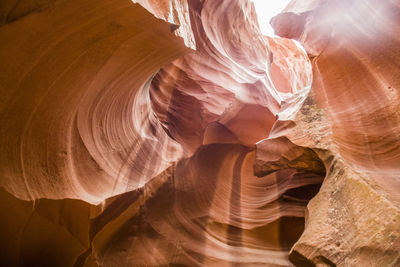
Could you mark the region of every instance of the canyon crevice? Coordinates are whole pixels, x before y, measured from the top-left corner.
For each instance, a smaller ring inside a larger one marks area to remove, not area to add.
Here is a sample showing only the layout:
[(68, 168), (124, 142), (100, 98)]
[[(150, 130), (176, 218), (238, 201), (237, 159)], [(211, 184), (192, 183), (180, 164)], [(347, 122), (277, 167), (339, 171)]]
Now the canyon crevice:
[(0, 266), (350, 266), (400, 266), (400, 39), (400, 2), (396, 0), (322, 0), (293, 1), (270, 22), (280, 37), (265, 37), (260, 31), (253, 3), (247, 0), (58, 0), (19, 1), (7, 0), (0, 4), (0, 214)]

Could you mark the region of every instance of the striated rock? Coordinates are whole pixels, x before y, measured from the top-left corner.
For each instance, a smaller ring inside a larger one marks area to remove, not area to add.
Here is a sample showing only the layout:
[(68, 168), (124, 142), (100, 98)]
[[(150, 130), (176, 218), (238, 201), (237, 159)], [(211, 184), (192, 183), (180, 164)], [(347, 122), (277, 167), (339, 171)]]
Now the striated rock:
[(399, 130), (399, 81), (397, 59), (400, 55), (398, 49), (398, 35), (400, 27), (399, 4), (395, 1), (303, 1), (293, 1), (283, 12), (271, 21), (277, 33), (285, 37), (296, 38), (303, 44), (312, 61), (313, 71), (313, 86), (311, 94), (298, 114), (290, 118), (294, 123), (287, 120), (277, 123), (272, 131), (271, 137), (285, 136), (298, 145), (312, 148), (323, 161), (327, 170), (327, 175), (319, 193), (308, 205), (305, 231), (290, 253), (292, 261), (300, 265), (308, 263), (324, 266), (397, 266), (400, 260), (399, 233), (399, 191), (400, 186), (399, 173), (400, 154), (398, 150), (400, 139)]
[(294, 169), (301, 172), (307, 172), (307, 171), (322, 175), (325, 175), (325, 168), (321, 160), (315, 152), (311, 149), (297, 146), (292, 143), (285, 137), (280, 137), (280, 138), (264, 140), (257, 144), (257, 155), (254, 170), (258, 176), (263, 176), (282, 169)]
[(28, 200), (43, 198), (59, 199), (66, 198), (75, 198), (94, 203), (101, 201), (110, 196), (138, 188), (151, 178), (165, 169), (181, 155), (180, 145), (169, 138), (153, 115), (148, 98), (148, 86), (152, 76), (160, 66), (188, 51), (181, 39), (173, 36), (168, 24), (155, 18), (142, 7), (129, 1), (70, 1), (66, 2), (56, 1), (43, 6), (38, 10), (4, 25), (0, 29), (1, 48), (0, 55), (1, 94), (0, 143), (6, 150), (0, 155), (1, 186), (18, 198)]
[[(207, 1), (203, 4), (199, 1), (190, 1), (191, 23), (196, 41), (196, 52), (185, 56), (162, 68), (154, 78), (150, 90), (153, 109), (171, 137), (179, 142), (190, 156), (201, 144), (213, 142), (225, 142), (224, 138), (252, 147), (258, 141), (267, 137), (274, 122), (282, 101), (301, 91), (307, 91), (312, 78), (308, 59), (300, 49), (290, 40), (263, 37), (259, 30), (253, 5), (246, 1)], [(218, 132), (224, 132), (223, 137), (213, 140), (219, 133), (215, 132), (218, 121)], [(246, 120), (246, 128), (241, 127)]]
[(399, 126), (398, 65), (399, 4), (395, 1), (360, 0), (294, 1), (272, 21), (278, 35), (301, 41), (309, 56), (290, 39), (263, 36), (259, 29), (253, 4), (247, 0), (184, 0), (10, 1), (0, 4), (0, 148), (0, 236), (0, 266), (229, 266), (233, 265), (258, 266), (395, 266), (400, 264)]
[(171, 23), (171, 30), (178, 36), (183, 37), (185, 45), (195, 50), (196, 46), (191, 26), (187, 1), (188, 0), (133, 0), (133, 2), (138, 3), (149, 11), (158, 18), (162, 19), (170, 23)]
[[(247, 1), (137, 1), (143, 6), (127, 1), (88, 1), (14, 3), (3, 7), (0, 56), (2, 86), (0, 145), (5, 148), (0, 160), (3, 207), (2, 214), (1, 234), (17, 242), (10, 244), (2, 242), (1, 262), (8, 265), (73, 266), (117, 266), (182, 264), (187, 265), (264, 264), (289, 266), (288, 252), (303, 230), (306, 199), (291, 197), (296, 189), (305, 185), (293, 169), (278, 171), (260, 179), (253, 174), (255, 144), (268, 136), (284, 100), (309, 90), (311, 74), (307, 58), (292, 41), (264, 38), (259, 31), (253, 5)], [(319, 177), (307, 180), (317, 184), (321, 182)], [(11, 214), (6, 211), (11, 207), (15, 208)]]

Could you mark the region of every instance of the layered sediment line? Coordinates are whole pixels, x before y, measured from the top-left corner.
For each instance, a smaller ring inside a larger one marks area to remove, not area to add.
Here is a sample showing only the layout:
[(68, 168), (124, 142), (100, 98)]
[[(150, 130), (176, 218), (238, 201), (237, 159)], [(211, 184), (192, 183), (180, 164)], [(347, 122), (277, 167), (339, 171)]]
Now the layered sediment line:
[(297, 145), (326, 150), (317, 152), (324, 162), (327, 170), (327, 176), (319, 194), (309, 204), (305, 232), (292, 250), (292, 260), (298, 264), (322, 264), (336, 266), (358, 266), (362, 265), (381, 266), (395, 266), (399, 264), (399, 190), (400, 186), (399, 173), (400, 159), (399, 147), (400, 137), (398, 129), (400, 125), (399, 106), (399, 51), (400, 9), (398, 1), (294, 1), (279, 15), (271, 21), (277, 33), (283, 37), (294, 38), (301, 42), (311, 59), (313, 71), (313, 83), (310, 95), (299, 112), (291, 118), (294, 122), (284, 121), (276, 123), (272, 136), (277, 137), (284, 135)]
[(142, 7), (129, 1), (70, 1), (66, 3), (57, 1), (38, 7), (36, 11), (6, 24), (1, 27), (1, 95), (1, 145), (6, 151), (1, 154), (0, 165), (2, 175), (1, 184), (7, 191), (24, 200), (34, 200), (40, 198), (60, 199), (65, 198), (76, 198), (93, 203), (101, 201), (110, 196), (138, 188), (179, 158), (181, 152), (180, 145), (169, 138), (151, 111), (148, 93), (149, 79), (163, 65), (188, 51), (181, 39), (171, 34), (170, 25), (156, 18)]
[(399, 138), (398, 59), (399, 4), (394, 1), (294, 1), (272, 21), (276, 34), (301, 41), (308, 55), (290, 39), (266, 37), (261, 34), (252, 2), (245, 0), (149, 0), (127, 1), (123, 0), (7, 2), (0, 9), (0, 94), (0, 175), (0, 235), (4, 237), (0, 244), (0, 266), (161, 266), (165, 265), (210, 266), (240, 265), (279, 266), (305, 265), (358, 266), (365, 264), (395, 266), (399, 261)]

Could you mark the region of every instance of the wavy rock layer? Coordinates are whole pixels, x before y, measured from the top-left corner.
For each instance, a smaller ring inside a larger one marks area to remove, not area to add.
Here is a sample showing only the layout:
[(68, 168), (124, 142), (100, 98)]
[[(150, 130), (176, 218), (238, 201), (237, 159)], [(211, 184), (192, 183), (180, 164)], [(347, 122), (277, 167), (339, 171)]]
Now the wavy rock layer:
[(309, 206), (305, 232), (292, 250), (291, 256), (294, 262), (301, 264), (318, 264), (344, 266), (396, 266), (400, 264), (400, 201), (400, 181), (399, 177), (400, 169), (400, 135), (399, 90), (400, 86), (399, 61), (400, 6), (398, 1), (293, 1), (283, 13), (274, 18), (272, 22), (278, 34), (285, 37), (298, 39), (305, 47), (312, 61), (313, 71), (313, 86), (311, 94), (299, 113), (291, 119), (296, 122), (297, 126), (287, 121), (282, 121), (276, 124), (272, 136), (285, 136), (298, 145), (327, 150), (318, 152), (328, 170), (326, 179), (317, 197), (310, 202)]
[(311, 81), (311, 69), (307, 58), (291, 40), (263, 38), (259, 30), (253, 5), (247, 1), (138, 1), (142, 6), (126, 1), (114, 1), (60, 1), (23, 4), (18, 2), (4, 7), (0, 31), (2, 64), (1, 145), (7, 151), (1, 155), (2, 188), (2, 234), (14, 242), (1, 244), (1, 262), (8, 265), (45, 266), (121, 266), (182, 264), (186, 265), (257, 264), (289, 265), (288, 252), (303, 230), (305, 204), (316, 192), (299, 196), (295, 192), (298, 188), (312, 184), (318, 188), (323, 179), (321, 175), (306, 174), (291, 167), (262, 175), (262, 180), (253, 174), (255, 143), (268, 136), (284, 99), (304, 97)]
[[(262, 266), (321, 265), (357, 266), (369, 264), (395, 266), (399, 260), (399, 246), (398, 143), (398, 69), (394, 62), (398, 55), (397, 36), (400, 18), (396, 1), (358, 1), (320, 1), (294, 2), (272, 22), (280, 35), (300, 40), (306, 48), (312, 63), (297, 45), (289, 39), (263, 37), (259, 30), (253, 5), (248, 0), (140, 0), (132, 2), (123, 0), (74, 1), (8, 1), (0, 6), (0, 92), (2, 96), (0, 104), (0, 172), (0, 236), (0, 264), (8, 266), (153, 266), (173, 265), (198, 266), (258, 265)], [(373, 24), (364, 23), (364, 17), (371, 17)]]
[[(151, 112), (148, 94), (149, 80), (161, 65), (173, 60), (187, 50), (180, 39), (171, 35), (169, 25), (157, 19), (140, 6), (129, 1), (57, 1), (38, 7), (28, 14), (0, 27), (1, 49), (1, 108), (1, 145), (7, 152), (1, 154), (0, 165), (2, 176), (1, 185), (16, 197), (26, 200), (42, 198), (60, 199), (65, 198), (78, 198), (92, 203), (101, 201), (110, 196), (137, 188), (175, 161), (180, 155), (180, 146), (167, 136)], [(18, 9), (18, 4), (13, 11)]]

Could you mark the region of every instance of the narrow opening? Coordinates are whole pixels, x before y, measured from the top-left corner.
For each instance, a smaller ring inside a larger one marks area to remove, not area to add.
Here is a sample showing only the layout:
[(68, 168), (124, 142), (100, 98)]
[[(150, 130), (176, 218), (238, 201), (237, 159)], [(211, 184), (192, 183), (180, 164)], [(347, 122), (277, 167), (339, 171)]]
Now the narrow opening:
[[(271, 19), (275, 16), (282, 12), (287, 6), (291, 0), (251, 0), (254, 4), (257, 15), (258, 23), (261, 31), (264, 35), (272, 37), (278, 37), (275, 32), (270, 23)], [(292, 40), (305, 54), (306, 52), (303, 46), (296, 40)]]
[(261, 32), (265, 35), (274, 37), (275, 36), (276, 36), (273, 29), (270, 24), (270, 20), (275, 16), (281, 12), (288, 4), (291, 0), (251, 0), (254, 4), (256, 10), (258, 21), (260, 28)]

